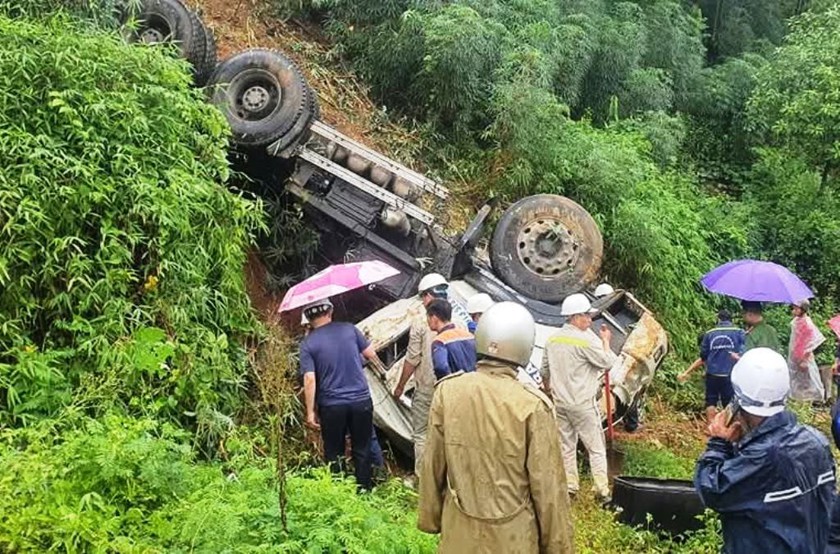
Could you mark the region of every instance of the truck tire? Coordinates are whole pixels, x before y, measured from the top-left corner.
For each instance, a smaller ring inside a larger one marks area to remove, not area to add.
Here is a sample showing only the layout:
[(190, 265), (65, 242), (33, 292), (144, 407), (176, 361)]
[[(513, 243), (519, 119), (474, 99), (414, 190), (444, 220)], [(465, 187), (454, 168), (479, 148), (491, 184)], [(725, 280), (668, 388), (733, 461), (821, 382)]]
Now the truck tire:
[(198, 87), (203, 87), (208, 81), (215, 69), (218, 62), (216, 44), (213, 32), (206, 26), (194, 12), (190, 12), (193, 19), (193, 24), (200, 28), (204, 46), (201, 62), (193, 65), (194, 75), (194, 84)]
[(232, 129), (234, 142), (240, 147), (249, 148), (265, 147), (281, 139), (285, 143), (290, 144), (308, 130), (308, 125), (299, 125), (301, 119), (312, 119), (312, 111), (317, 104), (310, 98), (311, 92), (300, 71), (292, 61), (278, 52), (261, 49), (252, 49), (237, 54), (218, 65), (207, 85), (211, 88), (211, 100), (224, 114)]
[(504, 212), (495, 229), (491, 244), (491, 261), (493, 268), (502, 280), (521, 294), (542, 302), (559, 302), (568, 295), (582, 290), (597, 278), (603, 255), (603, 239), (597, 225), (589, 213), (578, 204), (567, 198), (556, 195), (543, 194), (524, 198), (514, 204)]
[(175, 42), (179, 45), (181, 56), (191, 64), (196, 76), (205, 67), (207, 54), (207, 30), (196, 15), (178, 0), (143, 0), (139, 10), (136, 14), (137, 26), (127, 36), (129, 42), (140, 42), (151, 44)]

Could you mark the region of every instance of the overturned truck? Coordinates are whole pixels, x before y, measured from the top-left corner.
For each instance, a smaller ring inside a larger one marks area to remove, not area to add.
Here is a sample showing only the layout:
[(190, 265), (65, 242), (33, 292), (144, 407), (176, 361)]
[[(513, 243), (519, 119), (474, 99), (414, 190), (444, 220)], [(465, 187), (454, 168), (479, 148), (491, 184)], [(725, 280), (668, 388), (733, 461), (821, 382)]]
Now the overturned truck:
[[(392, 302), (358, 323), (376, 347), (388, 370), (384, 376), (369, 370), (367, 375), (374, 395), (375, 421), (401, 450), (411, 453), (411, 432), (408, 414), (411, 392), (396, 400), (390, 394), (404, 357), (411, 321), (422, 309), (415, 290), (422, 275), (435, 270), (450, 279), (455, 297), (462, 301), (481, 291), (498, 301), (511, 300), (527, 306), (537, 322), (537, 339), (531, 362), (540, 368), (543, 346), (551, 331), (565, 323), (558, 304), (569, 294), (588, 290), (598, 278), (603, 254), (602, 236), (590, 213), (570, 199), (555, 195), (526, 196), (502, 212), (492, 233), (487, 236), (484, 228), (493, 208), (487, 203), (463, 232), (450, 234), (439, 219), (450, 197), (445, 186), (369, 148), (319, 120), (318, 99), (296, 65), (282, 53), (263, 49), (246, 50), (216, 64), (213, 35), (180, 0), (144, 0), (135, 12), (129, 39), (148, 43), (175, 42), (193, 66), (195, 85), (206, 87), (209, 100), (223, 112), (231, 128), (233, 145), (249, 173), (261, 177), (269, 188), (295, 196), (303, 206), (309, 221), (327, 237), (333, 253), (345, 261), (383, 260), (401, 273), (378, 286), (378, 293)], [(629, 292), (619, 291), (595, 301), (595, 325), (605, 324), (613, 330), (612, 348), (620, 358), (609, 374), (616, 420), (639, 404), (667, 350), (667, 335), (648, 310)]]

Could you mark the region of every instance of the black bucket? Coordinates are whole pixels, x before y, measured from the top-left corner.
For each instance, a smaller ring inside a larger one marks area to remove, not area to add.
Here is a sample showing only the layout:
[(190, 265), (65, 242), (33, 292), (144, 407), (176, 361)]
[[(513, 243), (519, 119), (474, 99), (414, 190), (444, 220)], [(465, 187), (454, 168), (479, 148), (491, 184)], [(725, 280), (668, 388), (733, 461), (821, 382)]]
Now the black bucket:
[(640, 477), (620, 476), (615, 478), (613, 486), (613, 504), (620, 508), (619, 519), (624, 524), (646, 526), (650, 515), (652, 525), (659, 530), (676, 535), (702, 528), (704, 524), (696, 517), (704, 513), (704, 506), (691, 481), (648, 478)]

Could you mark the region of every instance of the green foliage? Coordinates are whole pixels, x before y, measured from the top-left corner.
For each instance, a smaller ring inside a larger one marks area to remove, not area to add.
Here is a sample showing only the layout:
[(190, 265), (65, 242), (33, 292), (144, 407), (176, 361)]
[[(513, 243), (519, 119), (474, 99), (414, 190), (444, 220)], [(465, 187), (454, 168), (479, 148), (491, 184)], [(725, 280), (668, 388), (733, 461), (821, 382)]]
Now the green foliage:
[(840, 298), (840, 284), (837, 279), (837, 268), (840, 264), (840, 192), (837, 188), (824, 186), (820, 174), (810, 168), (808, 163), (785, 151), (761, 149), (748, 194), (762, 216), (756, 219), (760, 229), (763, 250), (771, 259), (778, 260), (799, 274), (807, 276), (810, 285), (818, 291), (822, 297)]
[(49, 16), (61, 12), (71, 15), (94, 26), (110, 28), (116, 27), (121, 9), (131, 4), (136, 4), (139, 0), (0, 0), (0, 14), (13, 18), (36, 18)]
[(702, 518), (704, 525), (702, 529), (687, 534), (683, 537), (670, 537), (643, 526), (633, 527), (619, 523), (614, 514), (594, 507), (586, 507), (582, 509), (578, 499), (576, 506), (574, 522), (576, 551), (585, 554), (622, 554), (630, 552), (642, 552), (648, 554), (718, 554), (722, 546), (720, 520), (708, 509)]
[(717, 65), (706, 68), (698, 75), (695, 89), (689, 97), (689, 103), (682, 108), (688, 115), (688, 133), (684, 149), (694, 162), (701, 177), (713, 183), (719, 188), (739, 193), (749, 167), (753, 160), (747, 127), (748, 123), (744, 112), (746, 104), (755, 86), (758, 71), (766, 63), (766, 59), (756, 54), (746, 54), (741, 57), (727, 60)]
[(803, 0), (700, 0), (697, 3), (708, 23), (708, 42), (711, 58), (716, 59), (731, 58), (749, 51), (755, 52), (766, 49), (766, 45), (779, 45), (786, 31), (786, 20), (795, 15), (802, 13), (811, 2)]
[[(149, 419), (134, 419), (110, 413), (96, 421), (78, 417), (59, 423), (44, 420), (34, 428), (3, 432), (0, 436), (0, 515), (0, 551), (145, 552), (336, 552), (409, 553), (434, 552), (436, 539), (416, 531), (415, 495), (397, 483), (389, 483), (370, 494), (358, 495), (352, 481), (336, 481), (325, 471), (295, 473), (288, 477), (288, 527), (284, 530), (279, 517), (277, 483), (264, 458), (255, 457), (232, 441), (231, 458), (224, 464), (195, 462), (184, 432)], [(62, 438), (56, 438), (55, 430), (62, 430)]]
[(259, 205), (243, 200), (219, 185), (228, 177), (226, 127), (222, 116), (192, 90), (186, 65), (158, 48), (126, 46), (117, 36), (83, 32), (66, 19), (53, 19), (44, 24), (0, 18), (0, 276), (0, 424), (28, 423), (68, 403), (74, 391), (83, 390), (100, 401), (88, 405), (94, 411), (115, 402), (139, 412), (156, 413), (198, 425), (221, 425), (240, 400), (240, 384), (248, 366), (240, 340), (258, 330), (243, 288), (244, 251), (261, 225)]
[(766, 64), (758, 76), (758, 84), (749, 104), (748, 116), (756, 131), (769, 142), (807, 161), (811, 168), (821, 171), (823, 182), (834, 178), (840, 155), (840, 42), (836, 32), (840, 19), (840, 6), (835, 6), (821, 13), (808, 13), (796, 19), (791, 33), (770, 64)]
[(662, 446), (650, 445), (634, 441), (623, 443), (621, 447), (625, 452), (624, 474), (635, 476), (640, 476), (665, 479), (675, 479), (692, 480), (694, 473), (694, 460), (677, 456)]

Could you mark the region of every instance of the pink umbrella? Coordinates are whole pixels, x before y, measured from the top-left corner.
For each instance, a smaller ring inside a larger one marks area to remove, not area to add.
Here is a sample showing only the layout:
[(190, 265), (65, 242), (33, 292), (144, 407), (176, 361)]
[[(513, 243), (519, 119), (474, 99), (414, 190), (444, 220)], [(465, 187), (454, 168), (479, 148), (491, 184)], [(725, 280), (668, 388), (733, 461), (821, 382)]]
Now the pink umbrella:
[(289, 311), (319, 300), (323, 300), (336, 295), (369, 285), (399, 274), (398, 270), (381, 261), (366, 261), (331, 266), (299, 283), (288, 290), (279, 308), (279, 312)]
[(840, 340), (840, 315), (836, 315), (827, 322), (829, 326), (834, 332)]

